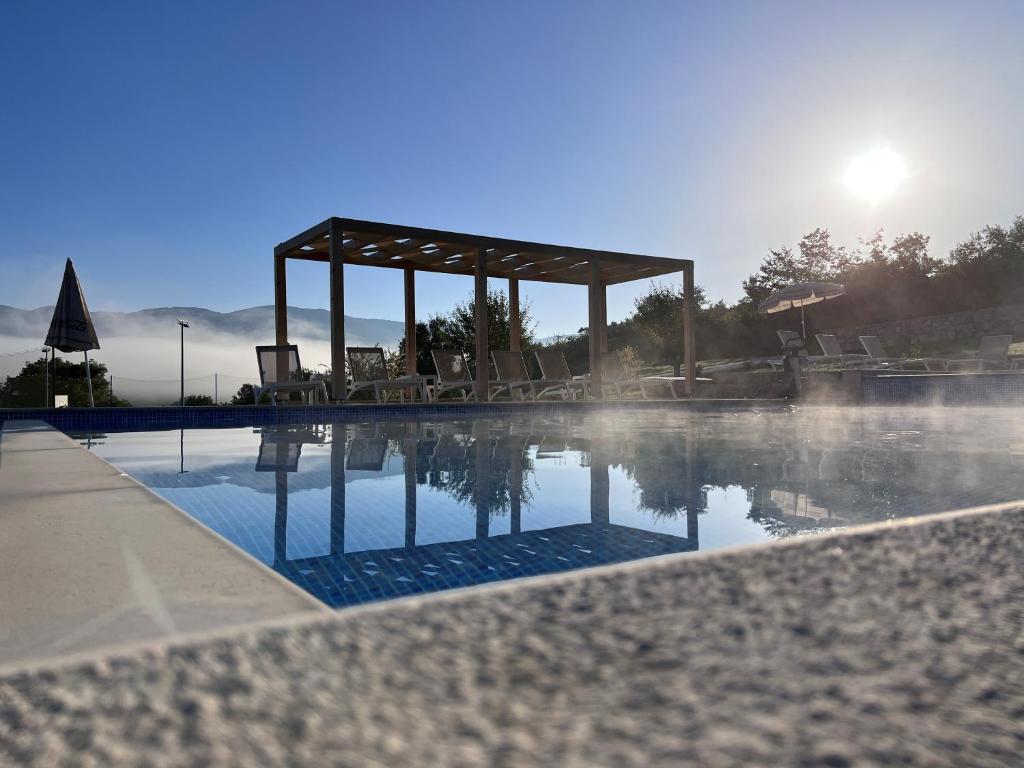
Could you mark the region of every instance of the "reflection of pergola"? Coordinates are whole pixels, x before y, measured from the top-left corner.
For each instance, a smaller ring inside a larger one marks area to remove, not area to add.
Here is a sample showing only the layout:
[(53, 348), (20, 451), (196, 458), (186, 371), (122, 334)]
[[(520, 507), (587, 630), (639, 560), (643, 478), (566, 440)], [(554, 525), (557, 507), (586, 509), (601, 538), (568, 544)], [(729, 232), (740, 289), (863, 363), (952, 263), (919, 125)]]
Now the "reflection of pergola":
[[(360, 470), (371, 456), (377, 455), (378, 469), (384, 462), (384, 452), (372, 449), (385, 438), (369, 438), (358, 454), (351, 444), (347, 457), (345, 432), (336, 424), (331, 441), (329, 553), (292, 559), (287, 556), (289, 502), (288, 473), (298, 471), (297, 462), (276, 467), (276, 503), (273, 568), (335, 608), (369, 601), (595, 566), (666, 554), (696, 551), (699, 547), (698, 523), (699, 489), (693, 477), (687, 479), (694, 494), (686, 507), (686, 537), (611, 522), (609, 462), (605, 452), (592, 444), (590, 454), (590, 521), (524, 531), (522, 513), (524, 440), (504, 445), (509, 481), (509, 533), (490, 533), (490, 485), (495, 465), (487, 422), (473, 424), (473, 440), (461, 460), (476, 465), (474, 494), (476, 525), (474, 538), (417, 544), (417, 472), (420, 449), (416, 426), (403, 439), (405, 544), (388, 548), (348, 551), (346, 544), (346, 472), (358, 463)], [(277, 435), (263, 434), (260, 455), (268, 438), (279, 444), (303, 437), (284, 429)]]
[[(415, 374), (415, 271), (424, 271), (475, 276), (476, 360), (488, 360), (486, 299), (487, 277), (508, 278), (513, 335), (509, 346), (518, 352), (519, 280), (588, 285), (590, 368), (596, 394), (600, 397), (600, 353), (607, 351), (606, 287), (610, 285), (679, 272), (684, 274), (684, 323), (680, 330), (684, 343), (684, 363), (687, 393), (693, 395), (696, 376), (693, 313), (694, 274), (692, 261), (559, 246), (332, 217), (275, 247), (275, 319), (277, 344), (288, 343), (286, 260), (290, 258), (330, 263), (331, 359), (335, 399), (344, 389), (344, 264), (352, 264), (403, 269), (405, 274), (406, 372)], [(488, 364), (476, 366), (476, 390), (479, 398), (486, 399)]]

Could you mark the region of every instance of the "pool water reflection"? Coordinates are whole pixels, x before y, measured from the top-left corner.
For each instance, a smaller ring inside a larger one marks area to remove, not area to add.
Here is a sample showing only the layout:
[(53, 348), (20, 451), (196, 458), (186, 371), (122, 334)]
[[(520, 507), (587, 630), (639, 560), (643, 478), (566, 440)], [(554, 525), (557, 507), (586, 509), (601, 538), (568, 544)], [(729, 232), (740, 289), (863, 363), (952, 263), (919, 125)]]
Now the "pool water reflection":
[(114, 433), (88, 439), (91, 449), (325, 602), (336, 607), (399, 596), (806, 533), (856, 523), (1019, 498), (1022, 443), (1012, 412), (937, 413), (866, 409), (784, 409), (697, 414), (684, 411), (567, 414), (494, 419), (288, 425), (256, 428)]

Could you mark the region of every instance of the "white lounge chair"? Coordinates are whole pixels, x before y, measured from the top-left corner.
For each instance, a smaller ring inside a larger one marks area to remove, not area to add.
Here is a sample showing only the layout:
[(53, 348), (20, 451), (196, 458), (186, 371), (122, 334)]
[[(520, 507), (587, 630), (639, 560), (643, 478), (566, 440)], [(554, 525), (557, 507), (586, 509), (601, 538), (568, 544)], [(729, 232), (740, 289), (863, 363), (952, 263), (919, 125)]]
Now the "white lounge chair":
[(994, 336), (985, 336), (980, 340), (978, 350), (973, 357), (961, 359), (953, 359), (947, 361), (948, 370), (973, 370), (977, 371), (992, 370), (1005, 370), (1010, 367), (1009, 356), (1009, 348), (1013, 339), (1012, 335), (998, 335)]
[(601, 355), (602, 389), (606, 387), (613, 389), (616, 399), (621, 399), (632, 390), (637, 392), (646, 400), (647, 394), (643, 384), (643, 380), (629, 375), (626, 371), (622, 361), (620, 352), (616, 350)]
[(496, 380), (489, 382), (489, 388), (488, 401), (492, 400), (498, 395), (507, 390), (511, 400), (516, 400), (517, 393), (524, 400), (528, 394), (531, 399), (536, 399), (534, 381), (530, 378), (521, 352), (492, 350), (491, 354), (497, 376)]
[(389, 379), (384, 351), (379, 347), (346, 347), (352, 380), (345, 398), (350, 399), (353, 394), (359, 391), (372, 389), (377, 403), (382, 403), (382, 392), (386, 403), (389, 391), (398, 391), (403, 402), (405, 391), (411, 389), (419, 393), (422, 401), (427, 403), (427, 376), (412, 375)]
[(439, 400), (444, 393), (453, 391), (460, 392), (464, 402), (471, 398), (476, 401), (475, 383), (470, 371), (470, 367), (463, 352), (456, 350), (432, 350), (431, 353), (437, 373), (437, 380), (434, 391), (434, 399)]
[(835, 363), (839, 363), (844, 366), (861, 366), (869, 360), (869, 355), (863, 354), (854, 354), (844, 353), (837, 337), (831, 334), (816, 334), (815, 337), (824, 354), (825, 362)]
[(859, 339), (869, 357), (869, 363), (896, 370), (902, 369), (908, 366), (920, 366), (929, 371), (947, 371), (946, 360), (939, 358), (925, 358), (903, 359), (895, 358), (888, 355), (880, 339), (876, 336), (860, 336)]
[(538, 399), (549, 393), (556, 392), (561, 392), (562, 399), (575, 398), (577, 393), (585, 399), (589, 394), (589, 377), (585, 376), (575, 377), (571, 374), (563, 354), (557, 351), (549, 350), (539, 350), (534, 353), (542, 374), (540, 379), (535, 384), (541, 388), (536, 396)]
[(303, 378), (304, 374), (299, 359), (297, 345), (268, 345), (256, 347), (257, 358), (260, 377), (260, 385), (254, 388), (254, 403), (259, 404), (261, 394), (265, 392), (269, 395), (271, 404), (277, 406), (277, 395), (299, 392), (305, 402), (315, 402), (321, 397), (324, 403), (329, 402), (325, 382), (321, 379), (308, 380)]

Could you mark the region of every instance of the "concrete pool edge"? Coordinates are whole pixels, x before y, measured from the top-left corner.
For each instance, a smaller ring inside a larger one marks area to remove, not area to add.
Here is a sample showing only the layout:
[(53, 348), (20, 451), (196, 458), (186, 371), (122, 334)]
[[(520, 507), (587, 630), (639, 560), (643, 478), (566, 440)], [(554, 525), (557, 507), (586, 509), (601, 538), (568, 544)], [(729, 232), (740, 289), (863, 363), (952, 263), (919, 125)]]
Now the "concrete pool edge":
[[(187, 725), (167, 697), (193, 699), (213, 683), (233, 689), (244, 682), (246, 707), (258, 703), (270, 719), (308, 712), (303, 730), (263, 732), (262, 754), (286, 754), (299, 765), (342, 755), (405, 764), (446, 763), (437, 748), (483, 765), (499, 750), (527, 762), (563, 749), (564, 763), (671, 762), (688, 755), (707, 764), (792, 764), (800, 760), (878, 760), (882, 753), (939, 763), (944, 740), (961, 745), (947, 765), (1013, 748), (1014, 724), (1001, 716), (1021, 703), (1012, 672), (1024, 649), (1019, 633), (1022, 543), (1024, 502), (860, 527), (801, 540), (635, 562), (403, 600), (175, 641), (4, 671), (0, 691), (40, 721), (59, 727), (62, 714), (39, 712), (30, 702), (62, 691), (134, 691), (177, 732)], [(244, 719), (214, 705), (202, 709), (203, 726), (220, 736), (193, 744), (189, 756), (217, 763), (252, 752)], [(97, 712), (93, 726), (135, 757), (146, 749)], [(629, 737), (637, 716), (669, 731)], [(143, 669), (158, 679), (177, 674), (171, 690), (143, 677)], [(383, 718), (368, 735), (356, 727), (368, 716)], [(957, 674), (935, 675), (934, 666), (957, 668)], [(601, 735), (600, 720), (622, 726)], [(203, 670), (215, 661), (219, 678)]]
[(5, 501), (0, 516), (0, 557), (3, 561), (4, 587), (0, 602), (5, 620), (0, 643), (0, 663), (15, 663), (20, 659), (55, 657), (74, 650), (87, 650), (252, 622), (303, 611), (327, 610), (319, 601), (121, 471), (87, 451), (65, 435), (42, 422), (16, 421), (0, 427), (0, 490)]

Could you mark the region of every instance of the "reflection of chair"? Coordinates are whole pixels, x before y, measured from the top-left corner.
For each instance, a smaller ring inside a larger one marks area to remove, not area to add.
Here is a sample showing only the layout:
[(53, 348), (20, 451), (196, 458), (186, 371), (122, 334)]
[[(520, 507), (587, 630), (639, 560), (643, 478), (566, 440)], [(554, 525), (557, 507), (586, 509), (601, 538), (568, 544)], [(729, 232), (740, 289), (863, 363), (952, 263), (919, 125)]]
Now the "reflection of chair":
[(531, 399), (535, 399), (534, 383), (530, 378), (521, 352), (513, 351), (492, 351), (491, 353), (498, 379), (490, 382), (488, 400), (493, 400), (495, 396), (507, 389), (511, 400), (515, 400), (517, 391), (524, 400), (528, 392)]
[(325, 428), (317, 425), (310, 425), (297, 427), (266, 427), (261, 430), (261, 439), (255, 471), (262, 472), (297, 472), (302, 444), (324, 444), (327, 440)]
[[(476, 401), (475, 384), (471, 375), (469, 365), (463, 352), (456, 350), (432, 350), (431, 354), (434, 361), (437, 374), (437, 382), (433, 398), (438, 401), (444, 393), (451, 391), (461, 392), (464, 402), (471, 396)], [(485, 360), (482, 364), (486, 365)]]
[(322, 379), (304, 380), (297, 345), (256, 346), (261, 385), (254, 388), (254, 403), (258, 405), (262, 392), (268, 393), (272, 404), (277, 405), (277, 394), (287, 394), (298, 391), (306, 401), (322, 396), (324, 403), (328, 402), (326, 384)]
[(346, 468), (350, 470), (357, 470), (382, 471), (388, 445), (387, 439), (382, 437), (365, 438), (361, 437), (353, 437), (350, 446), (346, 464)]
[(419, 392), (422, 401), (427, 402), (426, 377), (411, 375), (393, 379), (388, 376), (384, 350), (379, 347), (347, 347), (352, 382), (349, 386), (346, 400), (358, 391), (372, 389), (377, 403), (381, 403), (381, 395), (383, 391), (386, 402), (388, 391), (398, 390), (403, 399), (405, 389), (414, 388)]
[(536, 395), (538, 399), (548, 393), (555, 392), (560, 392), (563, 399), (576, 396), (577, 391), (582, 397), (587, 398), (589, 387), (589, 382), (587, 378), (577, 378), (572, 376), (562, 352), (551, 350), (537, 350), (535, 354), (541, 373), (541, 378), (537, 383), (541, 389)]

